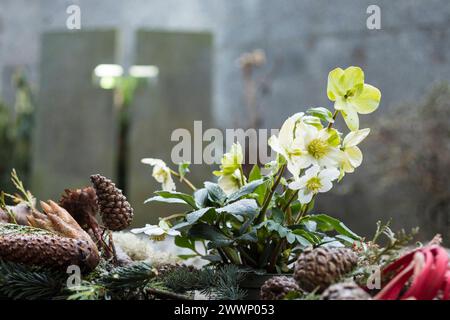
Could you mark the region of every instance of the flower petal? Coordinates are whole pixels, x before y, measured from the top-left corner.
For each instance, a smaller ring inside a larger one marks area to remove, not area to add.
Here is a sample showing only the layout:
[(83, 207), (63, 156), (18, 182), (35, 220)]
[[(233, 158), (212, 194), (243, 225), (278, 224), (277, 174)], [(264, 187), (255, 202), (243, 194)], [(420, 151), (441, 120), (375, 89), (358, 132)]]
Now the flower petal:
[(276, 152), (282, 155), (283, 155), (286, 159), (287, 155), (284, 148), (282, 146), (279, 139), (274, 135), (270, 137), (268, 141), (268, 145)]
[(162, 187), (164, 191), (174, 191), (176, 190), (176, 186), (170, 174), (168, 174), (165, 178), (163, 182), (162, 183)]
[(143, 158), (142, 160), (141, 158), (141, 163), (146, 164), (153, 166), (157, 166), (166, 167), (166, 166), (165, 162), (159, 159), (151, 158)]
[(355, 168), (361, 165), (363, 159), (363, 155), (361, 151), (358, 147), (353, 147), (347, 148), (346, 147), (345, 152), (351, 165)]
[(340, 81), (341, 78), (344, 74), (344, 70), (340, 68), (336, 68), (330, 72), (328, 76), (327, 90), (327, 94), (328, 98), (332, 101), (336, 101), (337, 97), (341, 96), (345, 94), (346, 93), (341, 90)]
[(218, 185), (222, 188), (226, 195), (228, 195), (240, 189), (240, 184), (238, 180), (232, 175), (222, 175), (218, 180)]
[(367, 114), (371, 113), (377, 109), (379, 105), (381, 98), (381, 92), (375, 87), (365, 83), (361, 94), (350, 100), (351, 103), (359, 114)]
[(368, 135), (370, 133), (370, 129), (368, 128), (350, 132), (344, 139), (343, 144), (344, 147), (353, 147), (357, 145), (363, 141)]
[(332, 187), (332, 182), (329, 180), (322, 180), (321, 183), (322, 183), (322, 187), (317, 191), (321, 193), (328, 192)]
[(354, 131), (359, 129), (359, 118), (357, 113), (354, 109), (350, 107), (351, 108), (345, 108), (347, 109), (341, 111), (344, 119), (348, 127), (351, 131)]
[(340, 80), (340, 84), (344, 92), (344, 94), (348, 92), (348, 91), (355, 90), (356, 87), (361, 87), (364, 83), (364, 73), (362, 69), (360, 67), (350, 66), (344, 70), (344, 74), (341, 78)]
[(322, 184), (328, 181), (328, 182), (336, 180), (339, 177), (340, 173), (338, 169), (334, 168), (329, 168), (321, 171), (318, 176), (322, 183)]
[(314, 177), (316, 177), (320, 170), (320, 167), (318, 165), (314, 165), (307, 169), (304, 176), (305, 177), (308, 179)]
[(144, 234), (151, 236), (158, 236), (162, 235), (166, 233), (162, 228), (156, 226), (153, 228), (149, 228), (143, 232), (146, 233)]
[(135, 228), (130, 230), (130, 232), (134, 233), (135, 234), (142, 233), (147, 229), (150, 227), (152, 227), (152, 225), (148, 224), (146, 224), (145, 227), (141, 228)]
[(313, 194), (311, 191), (305, 188), (306, 189), (301, 189), (299, 193), (298, 194), (298, 200), (299, 200), (301, 204), (306, 204), (310, 202), (312, 200)]
[(181, 232), (177, 230), (171, 229), (170, 228), (167, 232), (168, 235), (173, 236), (177, 236), (181, 235)]

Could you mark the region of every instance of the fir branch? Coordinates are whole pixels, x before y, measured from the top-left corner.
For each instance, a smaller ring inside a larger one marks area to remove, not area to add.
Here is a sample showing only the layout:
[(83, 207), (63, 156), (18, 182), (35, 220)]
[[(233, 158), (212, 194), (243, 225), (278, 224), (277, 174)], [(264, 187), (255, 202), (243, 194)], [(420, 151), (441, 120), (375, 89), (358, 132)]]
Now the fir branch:
[(67, 297), (67, 300), (95, 300), (108, 299), (105, 287), (100, 285), (88, 282), (84, 282), (78, 286), (75, 286), (68, 289), (69, 292), (73, 292)]
[(17, 225), (18, 224), (8, 223), (3, 223), (1, 224), (0, 225), (0, 236), (2, 236), (10, 234), (24, 234), (47, 235), (51, 235), (55, 233), (42, 229), (29, 226)]
[(66, 274), (46, 269), (28, 267), (24, 265), (8, 262), (0, 261), (0, 293), (3, 297), (13, 299), (25, 299), (29, 300), (44, 299), (51, 299), (59, 295), (62, 290), (65, 283)]

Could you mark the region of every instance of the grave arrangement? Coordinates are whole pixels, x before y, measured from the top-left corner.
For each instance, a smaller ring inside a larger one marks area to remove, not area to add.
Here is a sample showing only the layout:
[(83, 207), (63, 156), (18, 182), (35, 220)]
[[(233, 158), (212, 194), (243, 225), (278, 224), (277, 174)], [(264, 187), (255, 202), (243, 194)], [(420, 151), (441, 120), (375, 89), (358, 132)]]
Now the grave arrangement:
[[(41, 200), (39, 209), (31, 192), (26, 189), (14, 170), (11, 179), (19, 193), (14, 195), (2, 193), (0, 219), (0, 297), (15, 299), (266, 299), (312, 299), (335, 300), (382, 299), (450, 299), (450, 273), (448, 252), (440, 245), (441, 240), (439, 235), (426, 244), (410, 245), (418, 230), (393, 232), (388, 224), (378, 223), (373, 238), (369, 240), (360, 237), (334, 216), (314, 212), (314, 204), (322, 193), (329, 191), (334, 185), (361, 165), (364, 156), (358, 146), (370, 133), (370, 129), (359, 129), (359, 114), (369, 114), (378, 108), (382, 93), (377, 88), (365, 83), (363, 71), (357, 67), (336, 68), (328, 76), (327, 96), (334, 104), (334, 112), (324, 108), (313, 108), (289, 117), (282, 126), (278, 135), (270, 138), (268, 142), (277, 155), (275, 160), (260, 167), (256, 164), (248, 175), (244, 175), (242, 147), (236, 142), (222, 158), (220, 170), (213, 172), (218, 178), (217, 182), (205, 182), (202, 188), (196, 188), (188, 179), (189, 167), (187, 163), (180, 164), (177, 171), (171, 169), (160, 159), (146, 158), (141, 161), (153, 167), (153, 176), (163, 188), (146, 201), (183, 204), (186, 211), (161, 218), (158, 225), (149, 224), (126, 233), (129, 242), (115, 241), (117, 232), (129, 227), (133, 218), (133, 210), (126, 198), (110, 179), (97, 174), (91, 176), (92, 186), (74, 190), (65, 190), (59, 202)], [(153, 241), (160, 241), (172, 236), (176, 245), (192, 252), (180, 258), (200, 258), (209, 262), (205, 267), (197, 268), (175, 261), (163, 262), (150, 258), (143, 261), (133, 243), (146, 247), (139, 234), (143, 234)], [(340, 114), (349, 130), (345, 137), (333, 126)], [(192, 194), (177, 192), (174, 176), (193, 190)], [(16, 204), (7, 206), (5, 198), (12, 198)]]

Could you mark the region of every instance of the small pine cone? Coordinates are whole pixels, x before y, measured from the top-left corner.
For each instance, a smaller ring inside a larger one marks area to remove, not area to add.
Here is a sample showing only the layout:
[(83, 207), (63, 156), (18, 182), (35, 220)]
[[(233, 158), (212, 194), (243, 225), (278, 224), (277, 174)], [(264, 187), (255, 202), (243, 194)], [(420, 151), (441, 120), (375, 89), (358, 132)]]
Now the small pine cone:
[(91, 180), (94, 185), (97, 194), (101, 217), (103, 222), (108, 229), (115, 231), (119, 231), (128, 227), (132, 221), (133, 215), (133, 209), (120, 189), (118, 189), (112, 181), (103, 176), (97, 174), (91, 176)]
[(84, 230), (88, 230), (91, 225), (91, 219), (96, 216), (98, 210), (97, 197), (95, 189), (91, 187), (84, 187), (86, 188), (70, 190), (66, 189), (59, 202), (60, 206), (67, 210), (77, 222)]
[(47, 267), (66, 271), (67, 267), (71, 265), (78, 265), (82, 271), (91, 271), (96, 267), (100, 259), (97, 251), (92, 249), (87, 241), (63, 237), (57, 235), (47, 234), (32, 234), (12, 233), (6, 234), (0, 236), (0, 258), (6, 261), (31, 265)]
[(350, 280), (350, 282), (337, 283), (330, 286), (322, 293), (321, 298), (323, 300), (370, 300), (371, 296), (354, 282)]
[(260, 296), (262, 300), (281, 300), (290, 292), (297, 291), (301, 291), (298, 285), (293, 278), (284, 276), (275, 276), (265, 281), (260, 290)]
[(352, 270), (356, 266), (357, 260), (357, 256), (350, 248), (342, 248), (319, 247), (314, 249), (310, 248), (301, 253), (296, 263), (294, 271), (294, 277), (301, 289), (310, 292), (317, 288), (318, 292), (322, 292), (324, 290), (330, 285), (336, 282), (344, 275)]

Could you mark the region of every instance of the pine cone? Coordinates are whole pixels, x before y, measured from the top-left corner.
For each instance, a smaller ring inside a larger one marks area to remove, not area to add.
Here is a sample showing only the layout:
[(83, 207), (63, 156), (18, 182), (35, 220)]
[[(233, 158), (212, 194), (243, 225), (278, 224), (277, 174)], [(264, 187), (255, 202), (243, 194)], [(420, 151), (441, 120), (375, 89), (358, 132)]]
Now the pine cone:
[(23, 264), (41, 266), (58, 269), (66, 271), (67, 267), (71, 265), (77, 265), (84, 271), (91, 271), (96, 267), (99, 261), (98, 251), (92, 249), (88, 242), (82, 240), (63, 237), (56, 235), (46, 234), (9, 233), (11, 234), (0, 235), (0, 258), (4, 260)]
[(314, 249), (310, 248), (301, 253), (296, 263), (294, 271), (294, 277), (301, 289), (310, 292), (317, 288), (319, 293), (324, 290), (330, 285), (336, 282), (345, 274), (351, 271), (356, 266), (357, 260), (356, 254), (351, 250), (347, 248), (339, 248), (319, 247)]
[(60, 206), (67, 210), (78, 223), (84, 230), (88, 230), (91, 226), (91, 219), (96, 216), (98, 210), (97, 199), (96, 193), (94, 188), (90, 187), (84, 187), (86, 188), (70, 190), (66, 189), (59, 202)]
[(112, 181), (98, 174), (91, 176), (91, 180), (94, 185), (97, 194), (101, 217), (103, 222), (108, 229), (115, 231), (122, 230), (129, 226), (132, 221), (133, 215), (133, 209), (120, 189), (118, 189)]
[(261, 288), (260, 292), (260, 296), (262, 300), (282, 300), (289, 292), (296, 291), (301, 291), (298, 285), (293, 278), (284, 276), (275, 276), (265, 281)]
[(322, 300), (370, 300), (371, 296), (354, 282), (352, 281), (350, 282), (336, 283), (327, 288), (322, 294), (321, 297)]

